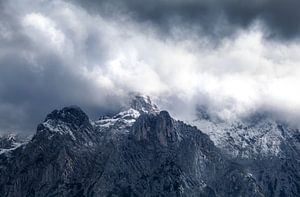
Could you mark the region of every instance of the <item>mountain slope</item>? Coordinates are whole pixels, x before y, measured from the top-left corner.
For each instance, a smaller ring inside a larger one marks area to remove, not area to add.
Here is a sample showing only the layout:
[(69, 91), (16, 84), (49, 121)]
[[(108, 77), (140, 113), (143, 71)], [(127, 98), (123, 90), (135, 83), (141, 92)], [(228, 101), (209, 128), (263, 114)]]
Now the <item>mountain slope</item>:
[(195, 122), (195, 125), (211, 137), (217, 147), (221, 149), (224, 154), (229, 155), (230, 158), (249, 170), (263, 190), (266, 196), (300, 196), (300, 145), (299, 130), (291, 127), (284, 123), (275, 119), (269, 114), (263, 114), (257, 113), (241, 120), (230, 122), (219, 122), (209, 118), (201, 118)]
[(0, 154), (2, 154), (9, 153), (10, 151), (15, 149), (22, 145), (22, 144), (26, 142), (26, 140), (20, 138), (18, 135), (14, 134), (7, 134), (0, 136)]
[(61, 110), (56, 110), (49, 114), (43, 123), (38, 126), (37, 132), (30, 142), (10, 151), (9, 155), (0, 153), (0, 193), (5, 196), (152, 196), (263, 196), (263, 192), (252, 176), (241, 165), (226, 158), (207, 136), (195, 127), (187, 125), (180, 121), (175, 120), (165, 111), (159, 111), (157, 107), (153, 105), (148, 97), (138, 96), (133, 100), (130, 108), (112, 117), (104, 117), (96, 121), (91, 121), (83, 111), (77, 107), (68, 107)]

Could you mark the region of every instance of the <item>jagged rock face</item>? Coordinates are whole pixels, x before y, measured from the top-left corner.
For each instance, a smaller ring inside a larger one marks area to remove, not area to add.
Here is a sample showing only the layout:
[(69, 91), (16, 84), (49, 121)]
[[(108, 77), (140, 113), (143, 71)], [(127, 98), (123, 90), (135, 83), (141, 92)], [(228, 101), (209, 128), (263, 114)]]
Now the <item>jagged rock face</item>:
[(152, 101), (151, 101), (149, 96), (139, 95), (137, 95), (133, 98), (132, 99), (130, 104), (131, 108), (132, 108), (140, 112), (141, 113), (152, 113), (159, 112), (159, 111), (158, 107), (154, 104), (153, 105)]
[(48, 115), (43, 123), (38, 125), (37, 134), (33, 137), (33, 141), (37, 140), (38, 141), (43, 139), (41, 138), (48, 138), (42, 140), (50, 141), (53, 137), (63, 142), (60, 143), (72, 143), (76, 145), (83, 143), (88, 146), (93, 144), (96, 140), (95, 135), (97, 134), (93, 132), (94, 129), (88, 117), (80, 108), (76, 107), (66, 107), (61, 110), (55, 110)]
[(141, 116), (134, 125), (133, 127), (133, 131), (135, 138), (139, 141), (155, 142), (159, 142), (159, 144), (163, 146), (167, 146), (170, 142), (171, 143), (178, 141), (179, 139), (178, 133), (174, 127), (174, 120), (170, 117), (169, 113), (165, 111), (161, 111), (158, 115), (147, 114), (141, 115)]
[[(54, 111), (48, 115), (44, 122), (38, 126), (38, 131), (31, 141), (11, 151), (9, 155), (0, 153), (0, 194), (5, 197), (42, 196), (263, 196), (264, 192), (249, 173), (240, 165), (227, 159), (208, 137), (196, 128), (175, 120), (166, 111), (158, 112), (155, 107), (149, 110), (148, 106), (129, 109), (110, 118), (106, 118), (93, 122), (80, 109), (72, 107)], [(137, 110), (141, 108), (146, 110)]]
[(0, 137), (0, 154), (2, 154), (9, 153), (10, 151), (15, 149), (22, 145), (25, 141), (25, 140), (20, 138), (18, 135), (14, 134), (6, 134), (1, 136)]
[(288, 125), (278, 121), (266, 114), (256, 114), (245, 119), (231, 123), (229, 122), (217, 122), (210, 119), (201, 119), (196, 122), (196, 124), (201, 130), (209, 135), (214, 142), (222, 151), (225, 154), (249, 170), (250, 172), (264, 191), (266, 196), (300, 196), (300, 166), (299, 137), (299, 130), (291, 128)]
[[(209, 139), (208, 137), (195, 128), (173, 120), (173, 128), (175, 132), (185, 131), (184, 136), (180, 141), (169, 142), (167, 146), (161, 144), (155, 133), (152, 137), (153, 141), (138, 138), (135, 133), (129, 133), (128, 137), (117, 144), (114, 152), (110, 157), (110, 161), (100, 178), (94, 186), (93, 192), (102, 196), (200, 196), (262, 196), (259, 188), (248, 174), (234, 164), (227, 161)], [(145, 119), (150, 120), (154, 123), (161, 121), (159, 115), (146, 115), (140, 117), (132, 127), (141, 128), (139, 124), (144, 124)], [(151, 126), (146, 132), (153, 133), (157, 132), (156, 126)], [(219, 180), (229, 180), (224, 184)], [(117, 184), (110, 184), (115, 181)]]
[(66, 107), (61, 110), (55, 110), (48, 115), (47, 116), (44, 122), (47, 122), (48, 120), (53, 121), (59, 122), (59, 121), (76, 126), (79, 126), (84, 125), (89, 123), (89, 119), (87, 115), (78, 107), (74, 106), (70, 107)]
[(14, 147), (17, 142), (16, 135), (6, 135), (4, 136), (0, 136), (0, 149), (9, 149)]

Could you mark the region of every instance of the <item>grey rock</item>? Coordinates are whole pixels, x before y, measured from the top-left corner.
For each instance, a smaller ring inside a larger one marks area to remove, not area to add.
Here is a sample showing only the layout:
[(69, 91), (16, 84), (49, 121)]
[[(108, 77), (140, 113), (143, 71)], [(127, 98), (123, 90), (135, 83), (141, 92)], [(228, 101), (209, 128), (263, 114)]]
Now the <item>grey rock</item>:
[(240, 164), (224, 156), (219, 148), (215, 146), (208, 136), (196, 128), (174, 119), (165, 111), (160, 111), (146, 100), (148, 102), (139, 101), (133, 105), (126, 112), (121, 112), (112, 118), (108, 117), (94, 122), (78, 107), (68, 107), (61, 110), (56, 110), (49, 114), (43, 123), (38, 126), (36, 134), (30, 141), (10, 151), (10, 155), (0, 153), (0, 194), (4, 197), (51, 196), (163, 196), (264, 196), (265, 192), (260, 186), (252, 175)]
[(196, 125), (204, 132), (209, 135), (217, 147), (233, 161), (243, 166), (252, 176), (263, 190), (265, 195), (270, 197), (277, 196), (300, 196), (300, 149), (299, 130), (290, 126), (286, 123), (277, 120), (269, 114), (265, 113), (258, 113), (234, 122), (217, 122), (211, 119), (201, 119), (197, 120)]
[(140, 112), (141, 113), (152, 113), (159, 112), (159, 111), (158, 107), (154, 104), (152, 102), (149, 96), (141, 95), (134, 95), (131, 100), (130, 104), (131, 108), (132, 108)]

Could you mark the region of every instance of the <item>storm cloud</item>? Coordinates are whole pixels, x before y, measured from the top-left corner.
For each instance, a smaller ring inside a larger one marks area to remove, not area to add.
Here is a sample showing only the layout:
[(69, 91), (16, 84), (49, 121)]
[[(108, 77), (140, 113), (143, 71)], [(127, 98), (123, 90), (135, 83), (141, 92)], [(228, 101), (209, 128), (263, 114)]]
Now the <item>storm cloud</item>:
[(129, 13), (133, 18), (142, 23), (151, 23), (157, 27), (162, 33), (168, 36), (172, 33), (173, 29), (179, 25), (190, 30), (197, 31), (203, 36), (207, 36), (213, 39), (220, 39), (226, 36), (232, 36), (240, 29), (248, 28), (254, 23), (258, 21), (262, 22), (264, 26), (264, 33), (267, 38), (280, 40), (282, 39), (286, 41), (298, 38), (300, 29), (299, 12), (300, 2), (296, 0), (254, 0), (250, 1), (238, 0), (165, 0), (146, 1), (132, 0), (119, 1), (115, 0), (109, 1), (94, 0), (90, 1), (76, 0), (80, 5), (95, 13), (106, 15), (118, 13)]
[(116, 1), (71, 1), (55, 0), (51, 1), (19, 0), (0, 2), (0, 132), (13, 131), (23, 133), (33, 133), (37, 124), (42, 121), (46, 114), (56, 108), (71, 105), (79, 105), (93, 118), (118, 111), (128, 101), (128, 95), (135, 91), (149, 95), (164, 109), (168, 109), (175, 117), (190, 121), (196, 118), (197, 109), (203, 107), (211, 113), (222, 118), (231, 118), (263, 109), (279, 112), (292, 119), (300, 118), (300, 79), (299, 56), (300, 48), (298, 36), (300, 16), (296, 9), (299, 3), (291, 0), (257, 1), (175, 1), (125, 1), (121, 3)]

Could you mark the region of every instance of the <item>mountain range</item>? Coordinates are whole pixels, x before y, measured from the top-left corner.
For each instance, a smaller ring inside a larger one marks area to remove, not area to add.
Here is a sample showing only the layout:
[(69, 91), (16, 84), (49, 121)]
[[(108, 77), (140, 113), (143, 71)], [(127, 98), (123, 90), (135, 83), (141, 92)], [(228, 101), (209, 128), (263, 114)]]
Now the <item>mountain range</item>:
[(193, 126), (172, 118), (168, 111), (162, 111), (152, 102), (148, 96), (136, 95), (126, 109), (112, 116), (102, 116), (96, 121), (91, 120), (78, 106), (72, 106), (52, 111), (38, 127), (36, 133), (31, 139), (25, 140), (11, 134), (0, 137), (0, 196), (7, 197), (53, 196), (112, 196), (122, 196), (126, 197), (143, 196), (217, 196), (223, 197), (230, 196), (253, 197), (272, 196), (300, 196), (300, 157), (299, 153), (300, 143), (300, 134), (298, 129), (277, 120), (266, 114), (254, 114), (247, 118), (237, 121), (227, 122), (213, 119), (201, 112), (198, 119), (193, 122)]

